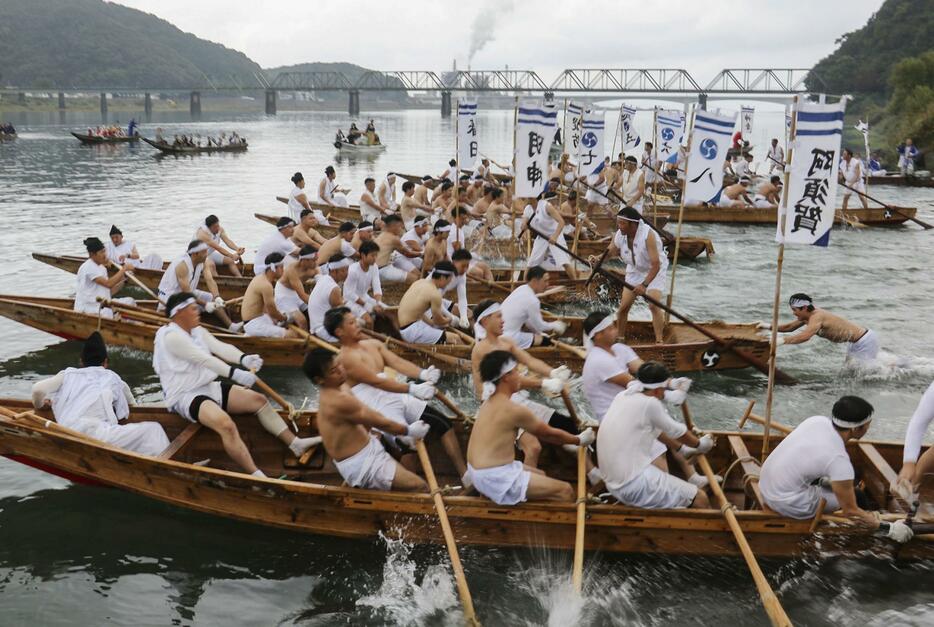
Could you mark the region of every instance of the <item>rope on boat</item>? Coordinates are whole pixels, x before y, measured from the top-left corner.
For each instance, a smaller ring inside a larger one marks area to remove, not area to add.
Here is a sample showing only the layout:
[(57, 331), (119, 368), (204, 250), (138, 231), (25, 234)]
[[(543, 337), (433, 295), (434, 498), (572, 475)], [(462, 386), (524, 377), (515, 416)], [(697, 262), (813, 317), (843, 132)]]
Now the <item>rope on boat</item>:
[[(745, 456), (743, 457), (739, 457), (730, 464), (723, 475), (723, 484), (725, 485), (730, 473), (737, 464), (747, 461), (752, 461), (758, 464), (758, 460), (750, 456)], [(750, 473), (749, 475), (744, 476), (744, 488), (753, 479), (759, 480), (759, 473), (754, 474)]]

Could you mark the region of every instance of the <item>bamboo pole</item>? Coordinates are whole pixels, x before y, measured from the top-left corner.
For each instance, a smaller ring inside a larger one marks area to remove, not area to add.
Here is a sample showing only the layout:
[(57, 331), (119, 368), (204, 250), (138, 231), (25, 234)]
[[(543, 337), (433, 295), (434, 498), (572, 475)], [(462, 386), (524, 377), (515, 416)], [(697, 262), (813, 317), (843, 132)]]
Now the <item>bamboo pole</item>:
[(416, 448), (419, 459), (431, 492), (433, 502), (442, 530), (446, 546), (450, 557), (458, 591), (464, 611), (464, 617), (466, 624), (479, 626), (479, 622), (476, 616), (470, 591), (468, 586), (451, 526), (426, 447), (423, 440), (416, 440)]
[(657, 152), (658, 115), (658, 108), (657, 105), (653, 108), (654, 113), (653, 118), (653, 134), (652, 138), (653, 150), (652, 160), (653, 182), (653, 201), (652, 199), (653, 212), (652, 221), (657, 227), (657, 195), (658, 191)]
[[(583, 576), (583, 566), (587, 500), (586, 481), (586, 467), (587, 451), (586, 447), (580, 446), (578, 450), (577, 461), (577, 493), (576, 512), (575, 545), (572, 572), (572, 580), (575, 591), (579, 594), (582, 590)], [(562, 389), (561, 396), (572, 420), (579, 425), (580, 419), (566, 389)]]
[[(691, 130), (688, 136), (688, 140), (684, 165), (685, 176), (681, 186), (681, 190), (679, 208), (679, 214), (675, 240), (675, 247), (671, 270), (670, 288), (667, 296), (666, 303), (671, 308), (675, 287), (675, 282), (681, 238), (685, 200), (684, 196), (686, 191), (688, 163), (690, 158), (691, 144), (696, 115), (696, 109), (692, 108), (691, 119)], [(670, 321), (670, 315), (666, 311), (664, 325), (667, 327)]]
[(515, 97), (513, 139), (512, 162), (512, 172), (511, 185), (512, 191), (510, 195), (510, 205), (511, 251), (511, 269), (510, 274), (511, 284), (510, 291), (515, 290), (516, 276), (516, 257), (518, 252), (515, 229), (516, 219), (515, 201), (517, 172), (516, 167), (517, 134), (518, 106), (518, 96)]
[(796, 136), (796, 124), (798, 97), (796, 94), (793, 103), (789, 145), (786, 154), (782, 200), (779, 206), (779, 224), (782, 240), (779, 245), (776, 266), (776, 273), (770, 340), (768, 378), (765, 413), (765, 428), (762, 446), (761, 460), (763, 464), (769, 452), (770, 428), (774, 393), (776, 366), (777, 348), (776, 344), (777, 338), (782, 271), (784, 258), (784, 239), (789, 191), (790, 165), (792, 161), (794, 140)]

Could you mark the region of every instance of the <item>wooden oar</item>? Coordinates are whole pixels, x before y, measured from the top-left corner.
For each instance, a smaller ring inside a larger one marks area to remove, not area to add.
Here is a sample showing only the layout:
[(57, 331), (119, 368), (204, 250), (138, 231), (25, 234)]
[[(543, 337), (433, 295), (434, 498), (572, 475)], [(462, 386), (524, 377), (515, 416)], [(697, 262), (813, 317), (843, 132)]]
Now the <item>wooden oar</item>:
[(881, 201), (840, 181), (840, 185), (845, 188), (855, 192), (868, 200), (878, 203), (888, 210), (896, 213), (907, 219), (916, 223), (925, 229), (925, 230), (934, 229), (934, 225), (931, 224), (910, 216), (904, 213), (898, 208)]
[[(734, 507), (727, 499), (721, 488), (705, 455), (701, 454), (696, 457), (697, 462), (708, 480), (709, 485), (717, 500), (721, 511), (731, 531), (751, 573), (764, 607), (772, 624), (777, 627), (791, 627), (791, 622), (761, 569), (736, 517)], [(682, 410), (686, 424), (693, 425), (687, 403), (683, 403)]]
[(471, 595), (466, 579), (456, 543), (441, 494), (426, 447), (423, 440), (416, 440), (416, 450), (429, 487), (451, 561), (458, 591), (464, 611), (464, 619), (467, 624), (479, 626), (479, 622), (476, 617)]
[(471, 366), (470, 362), (462, 358), (435, 352), (432, 349), (415, 344), (403, 341), (365, 328), (360, 328), (363, 333), (372, 337), (393, 345), (422, 354), (430, 358), (455, 367), (459, 369), (469, 371)]
[[(165, 301), (162, 299), (130, 271), (127, 271), (125, 274), (132, 282), (145, 291), (151, 297), (164, 305)], [(111, 265), (118, 270), (121, 268), (118, 265), (112, 262)]]
[[(768, 374), (769, 370), (768, 365), (765, 361), (741, 349), (734, 346), (732, 342), (721, 337), (689, 319), (664, 303), (646, 293), (641, 296), (648, 302), (661, 309), (712, 340), (721, 347), (734, 353), (744, 361), (763, 373)], [(633, 291), (636, 289), (616, 273), (600, 268), (600, 272), (612, 280)], [(796, 384), (797, 380), (780, 370), (776, 369), (776, 380), (785, 384)], [(554, 245), (585, 264), (587, 262), (559, 244)], [(538, 231), (530, 226), (530, 231), (539, 237), (543, 237)]]
[[(580, 594), (582, 590), (584, 549), (587, 499), (586, 480), (586, 468), (587, 448), (582, 446), (578, 448), (577, 465), (577, 491), (576, 514), (575, 541), (572, 574), (572, 580), (575, 591)], [(580, 419), (566, 389), (562, 389), (561, 395), (571, 418), (579, 425)]]
[[(167, 316), (163, 313), (148, 310), (132, 305), (115, 301), (99, 298), (99, 302), (104, 304), (115, 310), (119, 310), (123, 313), (127, 315), (127, 317), (160, 325), (165, 325), (169, 320)], [(229, 329), (215, 325), (203, 323), (200, 325), (207, 329), (226, 334), (233, 334)]]

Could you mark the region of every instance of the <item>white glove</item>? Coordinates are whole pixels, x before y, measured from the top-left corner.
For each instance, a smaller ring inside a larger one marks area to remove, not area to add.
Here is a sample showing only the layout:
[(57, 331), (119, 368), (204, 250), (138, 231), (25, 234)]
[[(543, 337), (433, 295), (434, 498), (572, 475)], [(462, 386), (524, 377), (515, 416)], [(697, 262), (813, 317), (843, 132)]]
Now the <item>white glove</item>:
[(696, 448), (697, 454), (705, 454), (709, 452), (714, 447), (715, 443), (713, 436), (709, 434), (706, 434), (701, 437), (698, 445)]
[(541, 390), (547, 397), (552, 398), (559, 396), (564, 386), (564, 381), (557, 378), (544, 378), (541, 383)]
[(419, 383), (413, 383), (415, 382), (409, 384), (409, 394), (421, 400), (431, 400), (435, 395), (436, 391), (432, 383), (427, 382)]
[(215, 297), (213, 302), (216, 308), (221, 308), (225, 307), (226, 304), (223, 298), (219, 296), (218, 296), (216, 297)]
[(561, 320), (557, 320), (550, 323), (550, 328), (556, 335), (560, 336), (564, 334), (567, 328), (567, 324)]
[(596, 435), (593, 429), (588, 427), (578, 434), (579, 443), (578, 446), (581, 447), (586, 447), (593, 443), (596, 439)]
[(422, 370), (419, 374), (419, 379), (426, 382), (433, 384), (431, 385), (437, 384), (441, 376), (441, 371), (436, 367), (432, 365), (427, 368)]
[(246, 369), (255, 371), (259, 371), (262, 367), (264, 362), (260, 356), (256, 354), (249, 354), (245, 355), (241, 358), (241, 362)]
[(896, 542), (903, 543), (907, 542), (913, 538), (914, 533), (910, 526), (903, 520), (897, 520), (890, 524), (886, 536), (891, 539), (895, 540)]
[(250, 388), (256, 383), (257, 379), (256, 375), (247, 370), (238, 369), (234, 369), (231, 375), (232, 380), (243, 387)]
[(470, 328), (470, 322), (466, 316), (461, 316), (459, 319), (455, 319), (457, 326), (463, 330), (466, 330)]
[(776, 338), (775, 343), (776, 348), (785, 344), (785, 338), (780, 336)]
[(689, 391), (692, 384), (692, 380), (687, 377), (677, 377), (679, 378), (674, 378), (669, 381), (669, 390), (680, 390), (685, 392), (685, 393)]
[(683, 390), (679, 389), (673, 390), (665, 390), (664, 395), (664, 400), (669, 403), (675, 406), (681, 406), (686, 400), (687, 393)]
[(206, 313), (211, 314), (215, 311), (216, 307), (214, 301), (210, 301), (204, 305), (204, 309)]
[(370, 313), (374, 310), (375, 306), (375, 302), (369, 301), (371, 302), (366, 302), (364, 305), (364, 310), (366, 313)]
[(430, 430), (429, 424), (422, 420), (418, 420), (408, 425), (406, 436), (412, 438), (419, 440), (424, 439)]
[(549, 375), (550, 378), (559, 379), (562, 381), (567, 381), (572, 377), (572, 372), (565, 364), (556, 368), (552, 369)]
[(755, 324), (756, 328), (760, 330), (771, 330), (771, 323), (768, 322), (758, 321)]

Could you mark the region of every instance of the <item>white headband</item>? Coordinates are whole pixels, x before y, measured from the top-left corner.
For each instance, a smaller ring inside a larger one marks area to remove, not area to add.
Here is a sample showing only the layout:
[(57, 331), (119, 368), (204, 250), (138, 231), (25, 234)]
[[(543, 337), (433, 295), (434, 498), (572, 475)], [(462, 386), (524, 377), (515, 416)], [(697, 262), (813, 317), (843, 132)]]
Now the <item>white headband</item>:
[(171, 318), (175, 316), (178, 312), (192, 304), (197, 304), (196, 298), (190, 297), (174, 306), (169, 312), (169, 317)]
[(608, 328), (616, 323), (617, 317), (615, 313), (611, 313), (602, 320), (588, 333), (584, 333), (583, 338), (583, 344), (586, 350), (588, 350), (593, 347), (593, 343), (592, 338), (598, 333)]
[(477, 316), (474, 326), (475, 340), (483, 340), (487, 335), (485, 330), (480, 323), (485, 318), (501, 310), (501, 303), (494, 303)]
[(664, 388), (668, 388), (668, 380), (657, 383), (644, 383), (634, 378), (627, 386), (623, 393), (623, 394), (627, 396), (642, 392), (645, 390)]
[(641, 218), (635, 219), (637, 218), (630, 218), (624, 215), (619, 215), (618, 213), (617, 218), (617, 220), (623, 220), (631, 222), (640, 222)]
[(325, 268), (329, 270), (335, 270), (351, 266), (351, 260), (346, 257), (338, 261), (330, 262), (324, 265)]
[(510, 357), (503, 365), (498, 375), (490, 381), (484, 382), (482, 388), (482, 401), (486, 401), (495, 391), (497, 382), (507, 374), (517, 367), (517, 361)]
[(266, 270), (275, 272), (280, 264), (285, 264), (283, 263), (285, 262), (281, 261), (279, 262), (271, 263), (267, 265)]
[(207, 243), (202, 242), (188, 250), (188, 254), (194, 254), (208, 249)]
[(313, 251), (313, 252), (303, 255), (299, 255), (298, 259), (300, 260), (311, 259), (316, 259), (318, 255), (318, 251)]
[(863, 420), (857, 423), (846, 422), (838, 419), (835, 417), (831, 417), (832, 423), (836, 426), (844, 429), (851, 428), (857, 428), (862, 426), (866, 424), (872, 420), (872, 414)]
[(809, 306), (813, 304), (810, 299), (792, 299), (789, 304), (793, 308), (798, 308), (805, 307)]
[(451, 271), (440, 269), (435, 268), (431, 270), (432, 274), (436, 274), (444, 276), (452, 276), (456, 273)]
[(290, 220), (289, 222), (277, 228), (280, 231), (287, 228), (295, 226), (296, 224), (295, 222)]
[(450, 232), (452, 229), (451, 225), (447, 225), (440, 227), (436, 227), (434, 230), (435, 233), (439, 233)]
[(367, 231), (371, 231), (375, 230), (373, 225), (368, 225), (366, 226), (358, 227), (357, 230), (358, 232)]

